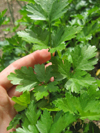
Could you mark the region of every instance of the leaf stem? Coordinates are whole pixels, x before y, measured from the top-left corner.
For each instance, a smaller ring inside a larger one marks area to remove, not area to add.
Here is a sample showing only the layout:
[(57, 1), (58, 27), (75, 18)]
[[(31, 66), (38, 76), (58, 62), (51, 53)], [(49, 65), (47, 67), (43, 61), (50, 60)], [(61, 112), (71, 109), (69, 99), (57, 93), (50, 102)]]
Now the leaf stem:
[(8, 7), (11, 17), (13, 23), (14, 25), (14, 20), (15, 22), (14, 18), (12, 5), (12, 0), (11, 1), (11, 5), (10, 5), (8, 0), (7, 1)]
[(51, 22), (49, 20), (49, 43), (50, 47), (52, 47), (51, 40)]

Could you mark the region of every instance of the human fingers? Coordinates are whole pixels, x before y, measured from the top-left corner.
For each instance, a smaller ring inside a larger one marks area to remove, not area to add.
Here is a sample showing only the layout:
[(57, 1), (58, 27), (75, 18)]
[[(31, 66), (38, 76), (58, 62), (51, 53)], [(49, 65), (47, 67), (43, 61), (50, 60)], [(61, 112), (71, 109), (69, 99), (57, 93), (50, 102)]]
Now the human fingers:
[(19, 97), (22, 93), (23, 92), (16, 91), (16, 86), (12, 86), (8, 91), (9, 92), (7, 92), (9, 97), (12, 98), (14, 96)]
[(26, 56), (16, 61), (3, 70), (0, 74), (0, 85), (2, 86), (7, 90), (12, 87), (12, 85), (8, 79), (7, 78), (7, 77), (12, 71), (13, 73), (15, 69), (19, 69), (23, 66), (30, 67), (28, 66), (33, 67), (34, 67), (35, 64), (40, 64), (44, 63), (49, 60), (50, 60), (51, 56), (50, 51), (49, 53), (47, 49), (42, 49), (44, 50), (38, 50), (34, 52), (33, 53)]
[[(1, 86), (0, 87), (0, 100), (1, 98), (0, 103), (0, 133), (8, 133), (6, 129), (9, 125), (10, 121), (13, 119), (17, 112), (16, 111), (13, 106), (11, 99), (9, 98), (6, 90)], [(13, 130), (12, 128), (9, 132), (13, 131)]]

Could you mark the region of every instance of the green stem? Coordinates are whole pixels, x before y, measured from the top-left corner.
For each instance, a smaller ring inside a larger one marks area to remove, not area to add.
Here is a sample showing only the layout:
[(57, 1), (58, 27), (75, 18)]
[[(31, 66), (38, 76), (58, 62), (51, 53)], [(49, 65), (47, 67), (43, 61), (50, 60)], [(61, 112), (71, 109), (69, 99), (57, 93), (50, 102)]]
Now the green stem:
[(51, 22), (49, 20), (49, 43), (50, 47), (52, 47), (51, 40)]
[[(14, 24), (14, 19), (13, 10), (12, 5), (11, 7), (9, 3), (8, 0), (7, 1), (7, 2), (9, 10), (13, 24)], [(11, 0), (11, 2), (12, 2), (12, 1)]]
[(23, 7), (21, 3), (17, 0), (16, 1), (22, 9), (22, 7)]

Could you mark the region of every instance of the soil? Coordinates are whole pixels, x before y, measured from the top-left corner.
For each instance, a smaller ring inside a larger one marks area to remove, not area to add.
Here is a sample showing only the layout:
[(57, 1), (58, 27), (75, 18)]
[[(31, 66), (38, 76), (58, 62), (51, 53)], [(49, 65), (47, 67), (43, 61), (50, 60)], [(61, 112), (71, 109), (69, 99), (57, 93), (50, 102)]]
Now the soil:
[(21, 9), (21, 5), (20, 7), (19, 2), (22, 6), (26, 3), (16, 0), (0, 0), (0, 12), (4, 10), (5, 9), (7, 9), (6, 15), (8, 15), (6, 16), (10, 18), (10, 23), (9, 24), (0, 26), (0, 41), (4, 40), (5, 37), (9, 38), (10, 37), (14, 34), (9, 32), (4, 31), (4, 29), (8, 28), (12, 28), (14, 25), (13, 21), (12, 20), (11, 14), (9, 8), (9, 6), (11, 10), (12, 9), (13, 16), (15, 21), (18, 19), (20, 19), (21, 15), (20, 17), (19, 10)]
[[(21, 10), (21, 6), (20, 5), (22, 5), (22, 6), (25, 5), (25, 2), (23, 2), (16, 0), (0, 0), (0, 12), (1, 12), (5, 9), (7, 9), (6, 16), (10, 18), (10, 20), (9, 24), (0, 26), (0, 41), (2, 41), (6, 38), (4, 37), (8, 38), (12, 36), (13, 34), (13, 33), (5, 31), (4, 29), (9, 28), (11, 29), (14, 25), (13, 21), (12, 20), (11, 14), (9, 8), (10, 7), (13, 11), (13, 15), (15, 22), (18, 18), (19, 20), (21, 16), (19, 13), (20, 8)], [(2, 51), (0, 48), (0, 56), (2, 56)], [(20, 28), (18, 30), (22, 29), (22, 27), (18, 27)]]

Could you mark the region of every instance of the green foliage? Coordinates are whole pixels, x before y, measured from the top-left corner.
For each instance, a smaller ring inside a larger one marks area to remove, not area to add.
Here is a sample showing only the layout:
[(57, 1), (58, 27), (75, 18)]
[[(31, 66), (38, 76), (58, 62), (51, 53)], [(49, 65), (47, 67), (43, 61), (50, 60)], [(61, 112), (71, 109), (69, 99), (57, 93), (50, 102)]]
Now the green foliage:
[(42, 82), (47, 83), (50, 79), (52, 76), (52, 70), (51, 66), (48, 66), (46, 69), (44, 64), (41, 65), (37, 64), (39, 65), (35, 65), (34, 70), (36, 72), (36, 76), (39, 81)]
[[(46, 49), (48, 48), (51, 53), (51, 65), (45, 68), (45, 64), (38, 64), (34, 66), (34, 69), (30, 67), (23, 67), (19, 70), (15, 70), (15, 73), (11, 73), (8, 78), (13, 85), (17, 85), (16, 90), (23, 93), (20, 97), (13, 97), (12, 99), (15, 103), (14, 107), (18, 111), (18, 115), (13, 119), (8, 128), (8, 130), (12, 128), (16, 128), (17, 124), (21, 123), (21, 127), (18, 127), (14, 133), (75, 133), (81, 130), (85, 133), (90, 133), (99, 132), (99, 128), (93, 124), (93, 120), (100, 120), (100, 89), (99, 91), (100, 83), (100, 76), (96, 77), (96, 72), (99, 68), (100, 41), (100, 4), (99, 0), (94, 1), (80, 0), (82, 1), (76, 0), (77, 1), (71, 0), (21, 0), (29, 3), (20, 10), (20, 14), (23, 15), (21, 19), (17, 21), (18, 25), (12, 30), (16, 32), (17, 28), (21, 25), (25, 26), (25, 31), (18, 31), (15, 35), (10, 38), (6, 38), (5, 41), (0, 42), (0, 47), (3, 51), (3, 55), (0, 59), (0, 71), (10, 64), (12, 62), (17, 59), (26, 55), (38, 49)], [(88, 119), (89, 123), (85, 123), (86, 119)], [(54, 78), (53, 82), (49, 79)], [(56, 54), (52, 57), (52, 53)]]
[(35, 92), (34, 96), (35, 96), (37, 101), (43, 98), (44, 97), (48, 96), (49, 94), (49, 92), (54, 92), (59, 91), (59, 89), (57, 85), (56, 87), (57, 83), (55, 80), (54, 82), (48, 83), (50, 84), (34, 87), (36, 88), (32, 91)]
[(88, 123), (90, 124), (85, 124), (84, 129), (84, 133), (89, 133), (94, 132), (92, 133), (99, 132), (100, 130), (93, 122)]
[(8, 127), (7, 126), (7, 130), (9, 130), (13, 128), (13, 127), (16, 128), (19, 123), (20, 125), (20, 121), (22, 118), (23, 117), (19, 114), (18, 113), (10, 123)]
[[(23, 116), (21, 120), (23, 121), (22, 128), (20, 128), (20, 127), (16, 129), (16, 133), (20, 133), (22, 132), (27, 133), (25, 132), (33, 133), (31, 132), (40, 133), (38, 132), (45, 133), (49, 133), (47, 132), (54, 133), (59, 133), (65, 129), (68, 125), (76, 120), (76, 117), (71, 114), (67, 113), (64, 114), (63, 112), (58, 112), (54, 118), (54, 120), (52, 117), (50, 113), (51, 112), (49, 112), (46, 110), (43, 111), (43, 115), (39, 110), (38, 112), (36, 105), (34, 101), (31, 101), (31, 102), (27, 110), (23, 112), (18, 116), (22, 116), (21, 115)], [(13, 121), (17, 120), (16, 119), (16, 117), (15, 117)], [(11, 127), (10, 125), (8, 129), (11, 129)], [(40, 116), (40, 120), (39, 118)]]
[[(56, 100), (55, 102), (54, 100), (54, 103), (56, 106), (57, 107), (61, 110), (63, 110), (65, 112), (70, 112), (71, 114), (75, 114), (79, 115), (79, 118), (83, 120), (88, 118), (90, 120), (95, 120), (93, 119), (98, 120), (99, 120), (100, 116), (100, 105), (99, 107), (100, 102), (98, 100), (92, 99), (89, 95), (89, 94), (84, 93), (81, 95), (79, 96), (81, 97), (75, 97), (67, 93), (65, 98), (61, 98)], [(73, 104), (74, 102), (74, 106)]]
[(70, 2), (70, 0), (66, 0), (62, 1), (54, 0), (53, 1), (51, 0), (47, 1), (49, 0), (41, 0), (43, 1), (39, 0), (34, 0), (35, 2), (34, 6), (33, 4), (31, 4), (27, 6), (27, 11), (31, 14), (29, 15), (28, 15), (31, 19), (36, 20), (43, 20), (51, 22), (61, 17), (66, 11), (67, 7)]
[(46, 47), (47, 48), (45, 45), (47, 45), (48, 39), (48, 32), (46, 30), (44, 31), (41, 30), (43, 29), (37, 28), (35, 26), (34, 31), (34, 32), (30, 30), (22, 31), (17, 32), (18, 35), (24, 39), (22, 40), (24, 40), (29, 43), (36, 43), (41, 45), (39, 46), (43, 45), (43, 47)]
[[(29, 67), (28, 70), (26, 67), (22, 67), (21, 70), (15, 70), (16, 74), (12, 73), (8, 76), (8, 79), (13, 81), (10, 82), (15, 85), (21, 84), (20, 85), (16, 87), (16, 90), (20, 92), (30, 91), (35, 85), (36, 87), (38, 80), (37, 82), (36, 76), (33, 71), (33, 68)], [(26, 76), (23, 76), (24, 75)]]
[(29, 92), (25, 92), (19, 97), (13, 97), (12, 99), (16, 104), (14, 106), (16, 110), (17, 111), (21, 111), (25, 109), (25, 107), (26, 109), (29, 103), (30, 105), (30, 93)]
[(1, 13), (0, 11), (0, 27), (1, 25), (5, 20), (6, 18), (6, 16), (4, 16), (7, 10), (6, 8), (5, 11), (4, 9)]
[(82, 48), (78, 46), (76, 47), (75, 48), (72, 52), (71, 56), (72, 55), (73, 66), (75, 70), (76, 69), (77, 71), (77, 69), (80, 70), (92, 70), (93, 69), (95, 64), (97, 63), (97, 59), (93, 57), (97, 56), (96, 55), (96, 47), (94, 46), (85, 46), (87, 45), (83, 46)]

